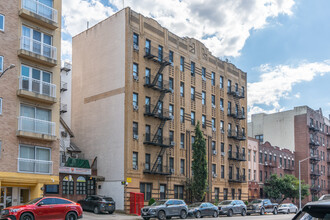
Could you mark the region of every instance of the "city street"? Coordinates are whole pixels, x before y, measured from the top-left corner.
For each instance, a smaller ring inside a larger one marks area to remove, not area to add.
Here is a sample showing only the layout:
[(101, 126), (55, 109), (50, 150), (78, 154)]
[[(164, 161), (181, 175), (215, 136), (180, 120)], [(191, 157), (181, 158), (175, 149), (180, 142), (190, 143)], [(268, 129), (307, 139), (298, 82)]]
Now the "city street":
[[(88, 212), (84, 212), (84, 220), (113, 220), (138, 220), (142, 220), (142, 218), (138, 216), (133, 216), (121, 214), (117, 214), (117, 213), (111, 215), (107, 214), (103, 214), (95, 215), (94, 213)], [(247, 216), (244, 217), (239, 215), (231, 217), (223, 216), (218, 217), (224, 219), (222, 218), (237, 220), (249, 219), (254, 220), (264, 220), (262, 219), (271, 220), (291, 220), (294, 216), (294, 214), (286, 215), (288, 214), (279, 214), (277, 215), (270, 214), (262, 216), (257, 215)], [(202, 218), (206, 220), (211, 220), (216, 218)], [(178, 218), (172, 218), (175, 219), (180, 219)]]

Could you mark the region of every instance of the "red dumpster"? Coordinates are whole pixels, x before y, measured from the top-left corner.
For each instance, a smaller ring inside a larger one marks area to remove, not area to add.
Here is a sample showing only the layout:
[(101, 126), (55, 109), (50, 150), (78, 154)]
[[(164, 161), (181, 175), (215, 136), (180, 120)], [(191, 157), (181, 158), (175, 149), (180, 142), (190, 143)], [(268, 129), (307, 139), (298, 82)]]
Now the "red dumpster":
[(142, 215), (141, 214), (141, 210), (144, 206), (144, 194), (142, 193), (137, 193), (131, 192), (130, 195), (130, 214)]

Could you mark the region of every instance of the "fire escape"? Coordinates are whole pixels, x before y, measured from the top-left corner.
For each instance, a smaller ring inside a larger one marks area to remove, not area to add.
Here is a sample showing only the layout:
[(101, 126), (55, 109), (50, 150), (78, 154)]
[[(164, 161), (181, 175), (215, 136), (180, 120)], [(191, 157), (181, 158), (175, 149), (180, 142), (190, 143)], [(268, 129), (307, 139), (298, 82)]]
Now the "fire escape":
[(163, 137), (163, 129), (167, 120), (173, 120), (173, 116), (169, 114), (169, 110), (163, 108), (163, 100), (166, 94), (167, 93), (172, 92), (169, 88), (169, 83), (163, 80), (163, 75), (162, 73), (166, 66), (171, 64), (168, 59), (163, 57), (163, 52), (162, 47), (156, 48), (151, 47), (146, 47), (144, 57), (148, 60), (155, 62), (159, 67), (159, 68), (155, 76), (146, 76), (144, 85), (146, 88), (150, 88), (159, 92), (159, 96), (157, 102), (153, 105), (146, 102), (144, 115), (158, 119), (160, 121), (155, 133), (153, 134), (146, 134), (144, 144), (148, 145), (157, 146), (161, 148), (157, 156), (154, 161), (149, 168), (144, 170), (144, 173), (149, 174), (171, 175), (172, 173), (168, 166), (163, 166), (163, 156), (167, 148), (170, 148), (174, 146), (174, 142), (168, 138)]

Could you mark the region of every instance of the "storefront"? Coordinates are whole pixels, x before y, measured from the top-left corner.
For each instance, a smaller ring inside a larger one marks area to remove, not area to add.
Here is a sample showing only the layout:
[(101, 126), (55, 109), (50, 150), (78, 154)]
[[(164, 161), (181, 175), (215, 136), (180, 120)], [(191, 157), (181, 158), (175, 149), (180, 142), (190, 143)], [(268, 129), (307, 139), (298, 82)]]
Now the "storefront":
[(29, 201), (30, 199), (30, 190), (29, 188), (13, 187), (1, 187), (0, 194), (1, 195), (0, 200), (0, 210), (4, 208), (12, 206), (21, 205)]

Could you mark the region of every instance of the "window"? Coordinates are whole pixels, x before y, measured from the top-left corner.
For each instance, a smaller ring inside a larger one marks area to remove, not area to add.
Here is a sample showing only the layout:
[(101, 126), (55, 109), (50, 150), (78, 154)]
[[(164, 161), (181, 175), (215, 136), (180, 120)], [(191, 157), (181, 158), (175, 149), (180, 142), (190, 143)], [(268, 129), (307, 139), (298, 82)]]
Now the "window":
[(202, 80), (205, 81), (206, 81), (206, 70), (203, 66), (202, 68)]
[(282, 157), (280, 157), (280, 167), (282, 167)]
[(0, 115), (2, 115), (2, 98), (0, 98)]
[(243, 118), (245, 115), (245, 111), (244, 107), (241, 108), (242, 114)]
[(195, 112), (191, 112), (191, 125), (195, 125)]
[(267, 179), (267, 171), (265, 171), (265, 182)]
[(213, 95), (211, 95), (211, 98), (212, 106), (215, 107), (215, 96)]
[(215, 120), (216, 119), (212, 118), (212, 130), (215, 130)]
[(146, 125), (145, 128), (145, 134), (146, 136), (145, 137), (146, 141), (150, 141), (150, 125)]
[(184, 110), (182, 107), (180, 110), (180, 122), (183, 123), (184, 123)]
[(221, 165), (221, 178), (223, 179), (225, 175), (225, 172), (224, 165)]
[(59, 194), (59, 185), (45, 185), (45, 193), (48, 194)]
[(163, 47), (159, 45), (158, 48), (158, 61), (161, 61), (159, 62), (163, 61)]
[(221, 120), (220, 123), (220, 127), (221, 133), (224, 133), (224, 121)]
[(62, 194), (67, 195), (73, 195), (74, 193), (74, 181), (71, 175), (67, 175), (69, 176), (65, 176), (62, 181)]
[(134, 63), (133, 64), (133, 77), (138, 77), (138, 64)]
[(248, 150), (248, 161), (251, 161), (251, 150)]
[(224, 153), (224, 143), (221, 143), (221, 152)]
[[(191, 141), (192, 147), (194, 146), (193, 145), (195, 141), (195, 137), (193, 136), (191, 136)], [(192, 148), (192, 149), (193, 149), (194, 148)]]
[(184, 149), (184, 134), (180, 134), (180, 148), (183, 149)]
[(164, 75), (160, 74), (158, 76), (157, 82), (157, 86), (162, 89), (163, 87), (163, 76)]
[(262, 181), (262, 171), (260, 171), (259, 174), (259, 179), (261, 183)]
[(214, 192), (215, 196), (214, 194), (215, 200), (215, 202), (219, 202), (219, 188), (215, 188)]
[(53, 6), (53, 0), (38, 0), (36, 1), (22, 1), (22, 7), (32, 12), (48, 19), (53, 21), (57, 22), (56, 17), (54, 17)]
[(255, 135), (255, 137), (259, 142), (259, 144), (263, 144), (263, 135)]
[(227, 111), (229, 116), (231, 113), (231, 103), (232, 102), (228, 101), (228, 106)]
[(211, 143), (212, 147), (212, 151), (216, 150), (216, 145), (215, 141), (212, 141)]
[(180, 71), (183, 72), (184, 70), (184, 57), (181, 56), (180, 59)]
[(211, 74), (211, 82), (212, 86), (215, 86), (215, 74), (213, 71)]
[(1, 14), (0, 15), (0, 31), (4, 31), (5, 25), (5, 16)]
[(21, 65), (20, 89), (33, 92), (36, 93), (53, 97), (56, 97), (56, 89), (55, 85), (51, 84), (52, 82), (52, 74), (49, 72), (44, 71), (24, 65)]
[(220, 110), (223, 111), (224, 109), (224, 101), (221, 97), (220, 99)]
[(251, 178), (251, 169), (248, 169), (248, 179), (250, 182)]
[(151, 51), (151, 41), (147, 39), (146, 38), (145, 49), (146, 55), (150, 55)]
[(160, 193), (160, 199), (165, 199), (166, 197), (166, 185), (164, 184), (160, 184), (160, 191), (159, 189)]
[(140, 49), (139, 48), (139, 35), (135, 33), (133, 33), (133, 48), (136, 50)]
[(212, 174), (216, 174), (216, 164), (212, 164)]
[(0, 56), (0, 72), (3, 72), (3, 56)]
[(224, 191), (223, 196), (224, 194), (223, 200), (228, 200), (228, 189), (226, 188), (224, 188)]
[(205, 105), (206, 103), (206, 99), (205, 101), (206, 97), (206, 94), (203, 90), (202, 93), (202, 105)]
[(235, 83), (235, 91), (237, 94), (238, 90), (238, 85), (239, 84)]
[(77, 179), (76, 186), (76, 194), (79, 195), (86, 195), (86, 181), (85, 177), (81, 176), (80, 175)]
[(145, 170), (149, 171), (150, 169), (150, 154), (145, 154)]
[(241, 200), (242, 190), (240, 189), (238, 189), (238, 199)]
[[(256, 162), (256, 151), (253, 151), (253, 162)], [(276, 156), (274, 158), (276, 161)]]
[(173, 51), (170, 50), (169, 53), (169, 61), (173, 66), (174, 61), (173, 63), (174, 54)]
[(185, 163), (184, 159), (181, 159), (180, 162), (180, 174), (183, 174), (184, 176), (185, 172), (185, 168), (184, 163)]
[(256, 181), (256, 170), (254, 170), (253, 175), (253, 180)]
[(162, 156), (158, 156), (157, 161), (157, 171), (161, 173), (162, 171), (163, 173), (163, 157)]
[(263, 163), (263, 153), (261, 152), (259, 152), (259, 163)]
[(184, 83), (182, 82), (180, 82), (180, 96), (183, 97), (184, 97)]
[(233, 189), (231, 190), (232, 198), (233, 199), (235, 199), (235, 189)]
[(18, 169), (19, 172), (33, 173), (52, 174), (51, 148), (48, 148), (35, 146), (25, 145), (20, 145), (19, 148)]
[(194, 78), (195, 74), (195, 63), (193, 62), (191, 62), (191, 76), (193, 76)]
[(268, 158), (267, 159), (267, 154), (265, 152), (264, 157), (264, 161), (267, 162)]
[(206, 116), (204, 115), (202, 115), (202, 128), (206, 128)]
[[(174, 158), (172, 157), (171, 156), (169, 160), (169, 164), (170, 170), (175, 170), (174, 169)], [(171, 171), (171, 172), (172, 172), (173, 171)]]
[(169, 138), (171, 142), (174, 141), (174, 131), (169, 131)]
[(174, 188), (174, 198), (177, 199), (183, 199), (184, 186), (175, 185)]
[(138, 134), (138, 123), (137, 122), (133, 122), (133, 138), (136, 139), (138, 139), (136, 137)]
[[(150, 69), (148, 68), (146, 68), (145, 73), (145, 82), (148, 86), (150, 83)], [(134, 75), (134, 72), (133, 73)]]
[[(150, 107), (150, 97), (145, 97), (145, 111), (146, 113), (150, 113), (151, 112)], [(134, 101), (134, 97), (133, 95), (133, 99)]]
[(169, 106), (169, 116), (174, 116), (174, 107), (171, 103)]
[(151, 198), (152, 184), (150, 183), (140, 183), (140, 192), (143, 193), (144, 193), (144, 199), (145, 201), (149, 201)]
[(137, 170), (138, 168), (138, 152), (133, 152), (133, 160), (132, 161), (133, 169)]
[(174, 83), (173, 78), (170, 77), (169, 80), (169, 89), (172, 91), (174, 91)]
[(227, 88), (227, 92), (230, 93), (231, 91), (231, 80), (228, 80)]
[(242, 87), (241, 96), (244, 97), (245, 95), (245, 89), (243, 85)]
[(220, 76), (220, 89), (223, 89), (223, 76)]
[(133, 106), (135, 107), (136, 106), (137, 108), (138, 104), (138, 94), (137, 93), (133, 93)]

